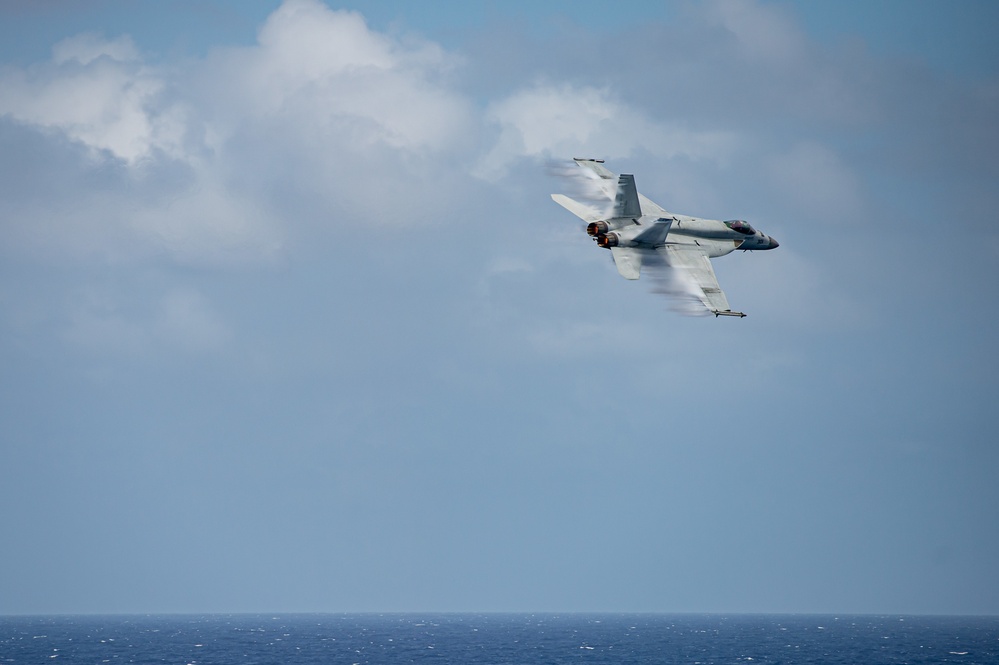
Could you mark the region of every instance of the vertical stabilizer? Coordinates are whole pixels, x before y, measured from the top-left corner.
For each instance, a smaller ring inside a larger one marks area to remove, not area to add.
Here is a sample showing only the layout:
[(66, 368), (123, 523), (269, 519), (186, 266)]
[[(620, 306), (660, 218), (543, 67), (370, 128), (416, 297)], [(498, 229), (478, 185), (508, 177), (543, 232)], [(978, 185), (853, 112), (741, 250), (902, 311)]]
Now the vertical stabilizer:
[(619, 176), (613, 211), (613, 218), (636, 218), (641, 217), (642, 213), (635, 181), (634, 176), (629, 174), (623, 174)]

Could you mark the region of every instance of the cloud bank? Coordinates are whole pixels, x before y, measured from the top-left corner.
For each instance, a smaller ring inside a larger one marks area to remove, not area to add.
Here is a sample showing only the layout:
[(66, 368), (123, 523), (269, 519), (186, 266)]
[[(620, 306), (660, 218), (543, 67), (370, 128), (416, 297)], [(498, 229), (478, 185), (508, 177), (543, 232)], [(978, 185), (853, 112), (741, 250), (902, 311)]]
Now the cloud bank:
[[(371, 31), (358, 13), (332, 10), (313, 0), (294, 0), (280, 6), (260, 29), (256, 46), (216, 50), (201, 62), (148, 65), (130, 38), (82, 34), (55, 44), (51, 61), (26, 68), (6, 68), (0, 75), (3, 130), (11, 142), (45, 141), (56, 159), (92, 176), (70, 193), (63, 182), (46, 182), (51, 163), (40, 163), (24, 177), (33, 181), (35, 191), (10, 191), (4, 202), (9, 235), (33, 247), (56, 245), (62, 253), (107, 253), (119, 258), (163, 252), (180, 262), (260, 261), (278, 252), (307, 207), (282, 202), (303, 197), (316, 206), (313, 223), (339, 225), (363, 218), (370, 224), (400, 224), (427, 217), (436, 209), (423, 193), (435, 183), (431, 173), (412, 179), (412, 166), (429, 156), (460, 155), (476, 124), (469, 103), (445, 84), (454, 59), (430, 43), (403, 43)], [(74, 211), (52, 205), (54, 199), (74, 199)], [(30, 149), (5, 152), (9, 163)]]

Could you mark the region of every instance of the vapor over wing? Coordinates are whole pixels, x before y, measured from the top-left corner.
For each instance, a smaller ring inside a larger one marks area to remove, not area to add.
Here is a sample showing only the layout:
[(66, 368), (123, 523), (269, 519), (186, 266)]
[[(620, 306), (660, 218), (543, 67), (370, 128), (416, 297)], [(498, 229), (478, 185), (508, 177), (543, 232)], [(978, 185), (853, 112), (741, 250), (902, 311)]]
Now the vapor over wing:
[[(658, 276), (656, 290), (673, 296), (682, 302), (689, 303), (693, 300), (699, 302), (705, 310), (718, 316), (746, 316), (740, 312), (733, 312), (730, 308), (727, 298), (719, 285), (707, 253), (700, 247), (695, 244), (671, 243), (657, 249), (660, 269), (656, 271)], [(685, 311), (685, 304), (681, 311)]]
[[(592, 219), (605, 219), (611, 215), (617, 188), (617, 181), (604, 179), (589, 169), (581, 168), (573, 161), (553, 161), (548, 163), (547, 167), (549, 174), (561, 180), (569, 198), (590, 208), (592, 212)], [(573, 209), (574, 214), (581, 215)]]

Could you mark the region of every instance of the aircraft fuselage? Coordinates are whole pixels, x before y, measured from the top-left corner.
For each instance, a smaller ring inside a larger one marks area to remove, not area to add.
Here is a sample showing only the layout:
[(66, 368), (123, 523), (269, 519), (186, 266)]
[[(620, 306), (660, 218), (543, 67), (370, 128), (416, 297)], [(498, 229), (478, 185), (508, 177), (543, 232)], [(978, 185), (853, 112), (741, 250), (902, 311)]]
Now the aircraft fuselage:
[[(684, 236), (709, 249), (709, 256), (713, 258), (727, 254), (736, 249), (745, 251), (774, 249), (780, 244), (771, 237), (757, 230), (743, 220), (720, 221), (704, 219), (681, 215), (673, 215), (674, 220), (667, 242), (673, 237), (673, 241), (678, 240), (674, 236)], [(704, 243), (699, 241), (709, 241)]]

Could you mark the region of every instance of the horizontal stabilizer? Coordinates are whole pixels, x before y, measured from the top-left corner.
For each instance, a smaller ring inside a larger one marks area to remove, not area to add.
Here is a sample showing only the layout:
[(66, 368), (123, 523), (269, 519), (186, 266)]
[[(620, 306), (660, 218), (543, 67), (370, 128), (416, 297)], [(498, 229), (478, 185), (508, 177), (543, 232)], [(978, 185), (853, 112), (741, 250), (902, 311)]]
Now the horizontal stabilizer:
[(622, 277), (631, 280), (635, 280), (639, 279), (642, 265), (642, 255), (641, 250), (635, 248), (625, 247), (611, 247), (611, 253), (618, 271)]
[(636, 243), (653, 247), (663, 244), (668, 234), (673, 222), (673, 218), (660, 218), (652, 224), (647, 226), (643, 231), (632, 238)]

